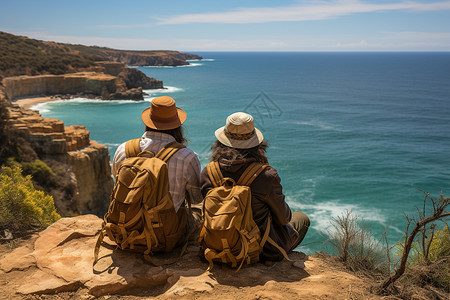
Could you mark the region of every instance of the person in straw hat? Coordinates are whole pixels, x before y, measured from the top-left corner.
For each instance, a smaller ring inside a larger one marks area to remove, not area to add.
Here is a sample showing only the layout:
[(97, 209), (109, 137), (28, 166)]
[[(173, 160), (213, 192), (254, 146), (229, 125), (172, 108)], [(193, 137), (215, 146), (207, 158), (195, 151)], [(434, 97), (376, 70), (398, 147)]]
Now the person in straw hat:
[[(292, 213), (285, 199), (280, 182), (280, 178), (276, 170), (269, 166), (262, 171), (250, 185), (252, 198), (251, 202), (253, 217), (262, 235), (272, 216), (269, 236), (288, 253), (299, 245), (305, 236), (310, 224), (309, 218), (304, 213), (297, 211)], [(224, 177), (230, 177), (236, 182), (251, 163), (256, 162), (263, 164), (268, 164), (268, 160), (265, 154), (268, 146), (260, 130), (254, 127), (254, 118), (247, 113), (237, 112), (227, 117), (226, 125), (216, 130), (215, 135), (216, 139), (211, 148), (213, 152), (210, 159), (219, 162), (220, 170)], [(261, 261), (275, 261), (283, 259), (283, 255), (271, 243), (265, 243), (260, 257)], [(203, 168), (200, 180), (202, 195), (204, 196), (214, 187), (208, 174), (207, 168)]]
[[(149, 151), (155, 154), (159, 152), (163, 147), (172, 142), (176, 141), (181, 144), (186, 145), (187, 141), (184, 136), (182, 124), (186, 121), (187, 115), (185, 111), (177, 107), (173, 98), (166, 96), (162, 96), (153, 99), (149, 108), (146, 108), (141, 115), (142, 120), (145, 125), (145, 131), (140, 140), (140, 147), (141, 151)], [(200, 162), (196, 153), (189, 148), (185, 147), (177, 151), (167, 162), (168, 167), (169, 189), (175, 209), (177, 212), (182, 206), (184, 210), (185, 199), (188, 198), (192, 204), (200, 203), (202, 199), (199, 186), (199, 179), (201, 168)], [(126, 159), (125, 146), (123, 142), (117, 149), (113, 159), (113, 175), (116, 175), (122, 161)], [(194, 227), (199, 227), (198, 214), (193, 217), (189, 215), (187, 226)]]

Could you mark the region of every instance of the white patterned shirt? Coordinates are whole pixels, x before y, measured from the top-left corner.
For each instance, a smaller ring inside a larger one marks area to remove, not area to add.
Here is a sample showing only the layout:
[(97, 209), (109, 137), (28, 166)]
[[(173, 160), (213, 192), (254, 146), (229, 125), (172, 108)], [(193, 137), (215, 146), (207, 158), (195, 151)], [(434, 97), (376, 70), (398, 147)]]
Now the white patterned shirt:
[[(176, 212), (183, 204), (187, 196), (193, 205), (202, 201), (199, 183), (200, 179), (201, 164), (196, 153), (188, 148), (182, 148), (175, 153), (168, 161), (169, 190), (173, 200), (174, 205)], [(176, 140), (171, 135), (159, 132), (146, 131), (141, 138), (140, 145), (141, 151), (148, 151), (152, 152), (156, 155), (165, 145)], [(125, 146), (123, 142), (117, 149), (113, 161), (113, 166), (112, 170), (115, 177), (122, 161), (126, 159)]]

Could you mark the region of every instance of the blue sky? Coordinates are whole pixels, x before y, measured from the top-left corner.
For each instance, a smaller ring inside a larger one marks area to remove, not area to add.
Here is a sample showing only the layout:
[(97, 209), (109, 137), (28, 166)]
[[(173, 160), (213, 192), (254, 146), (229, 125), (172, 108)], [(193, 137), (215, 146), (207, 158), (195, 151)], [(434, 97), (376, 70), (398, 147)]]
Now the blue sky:
[(193, 0), (159, 1), (110, 1), (19, 0), (0, 0), (0, 30), (43, 40), (104, 46), (120, 49), (133, 49), (137, 50), (166, 49), (186, 51), (387, 51), (450, 51), (450, 1), (436, 0), (423, 1), (417, 0), (382, 0), (378, 1), (358, 0), (279, 0), (275, 1), (259, 0), (197, 1)]

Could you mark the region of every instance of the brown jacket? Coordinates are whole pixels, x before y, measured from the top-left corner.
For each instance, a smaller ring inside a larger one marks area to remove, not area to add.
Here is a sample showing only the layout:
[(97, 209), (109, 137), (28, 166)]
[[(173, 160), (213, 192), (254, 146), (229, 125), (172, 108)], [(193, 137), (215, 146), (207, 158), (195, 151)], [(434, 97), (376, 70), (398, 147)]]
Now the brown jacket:
[[(266, 167), (250, 185), (252, 196), (252, 206), (253, 218), (259, 228), (262, 236), (264, 233), (269, 218), (269, 213), (272, 217), (269, 236), (280, 246), (287, 251), (291, 250), (294, 243), (298, 239), (298, 234), (289, 223), (291, 216), (291, 211), (288, 205), (285, 201), (285, 198), (277, 171), (271, 167)], [(219, 163), (223, 176), (232, 178), (237, 182), (239, 178), (244, 171), (255, 159), (248, 159), (236, 161), (232, 161), (221, 159)], [(262, 261), (269, 260), (280, 260), (284, 257), (275, 247), (267, 242), (260, 257)], [(201, 174), (200, 181), (203, 198), (207, 193), (213, 186), (208, 175), (207, 169), (205, 167)]]

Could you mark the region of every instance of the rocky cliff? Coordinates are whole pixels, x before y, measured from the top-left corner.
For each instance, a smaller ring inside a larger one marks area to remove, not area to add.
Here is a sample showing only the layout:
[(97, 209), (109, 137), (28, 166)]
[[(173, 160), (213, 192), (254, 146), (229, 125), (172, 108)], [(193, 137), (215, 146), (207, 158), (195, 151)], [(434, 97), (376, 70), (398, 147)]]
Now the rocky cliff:
[(123, 81), (128, 89), (136, 88), (149, 89), (163, 89), (163, 82), (155, 79), (147, 77), (144, 73), (136, 69), (132, 68), (123, 68), (117, 76)]
[(23, 75), (36, 75), (53, 74), (57, 75), (85, 71), (94, 67), (96, 62), (101, 61), (112, 61), (124, 63), (128, 65), (134, 65), (149, 66), (153, 65), (160, 66), (164, 65), (171, 66), (185, 65), (189, 63), (185, 60), (192, 59), (201, 59), (201, 56), (175, 51), (158, 50), (154, 51), (136, 51), (122, 50), (93, 46), (76, 45), (42, 41), (14, 35), (0, 31), (0, 77), (7, 77)]
[(0, 31), (0, 48), (3, 52), (0, 56), (0, 79), (5, 87), (8, 99), (13, 100), (18, 98), (42, 95), (75, 95), (91, 97), (100, 97), (104, 99), (143, 100), (143, 89), (158, 89), (163, 88), (163, 82), (147, 76), (137, 69), (129, 69), (125, 65), (140, 66), (172, 66), (187, 65), (189, 59), (199, 59), (203, 58), (197, 55), (175, 51), (135, 51), (121, 50), (99, 47), (93, 47), (40, 41), (10, 34)]
[(101, 96), (105, 87), (108, 92), (116, 92), (116, 84), (115, 86), (116, 77), (102, 73), (88, 72), (84, 72), (82, 73), (73, 73), (62, 75), (49, 75), (25, 76), (7, 77), (3, 79), (3, 84), (5, 88), (8, 99), (13, 100), (20, 97), (25, 97), (41, 95), (70, 94), (78, 94), (76, 93), (91, 94)]
[(163, 82), (147, 76), (139, 70), (126, 68), (123, 63), (105, 62), (100, 62), (92, 69), (95, 71), (87, 72), (72, 73), (61, 75), (17, 76), (4, 78), (2, 82), (8, 99), (13, 100), (22, 97), (63, 94), (80, 95), (99, 97), (103, 99), (118, 99), (143, 100), (143, 94), (142, 89), (154, 89), (163, 88)]
[[(184, 255), (174, 264), (157, 267), (150, 264), (143, 259), (141, 254), (122, 251), (106, 240), (100, 250), (100, 261), (93, 267), (93, 251), (102, 220), (92, 215), (85, 215), (73, 218), (63, 218), (14, 250), (0, 258), (0, 294), (7, 299), (93, 299), (97, 297), (101, 299), (146, 299), (150, 298), (163, 299), (302, 299), (383, 299), (369, 292), (369, 282), (344, 271), (336, 265), (319, 256), (308, 257), (299, 251), (288, 254), (293, 263), (286, 260), (268, 265), (257, 263), (250, 266), (244, 266), (237, 274), (227, 266), (216, 265), (211, 271), (207, 271), (208, 264), (199, 258), (199, 246), (191, 243)], [(155, 255), (154, 260), (161, 262), (168, 256)], [(169, 256), (177, 257), (179, 249)]]
[(174, 51), (120, 51), (112, 49), (103, 49), (102, 53), (106, 55), (108, 59), (114, 61), (121, 62), (129, 66), (176, 66), (187, 65), (190, 63), (185, 60), (200, 59), (203, 58), (198, 55), (178, 52)]
[(80, 214), (93, 213), (102, 216), (107, 211), (109, 203), (109, 197), (112, 191), (113, 183), (111, 175), (110, 158), (107, 147), (91, 140), (87, 146), (74, 151), (68, 151), (66, 163), (72, 168), (77, 180), (77, 196), (75, 205), (77, 210)]
[(49, 118), (43, 118), (38, 112), (21, 108), (17, 106), (12, 105), (8, 108), (9, 112), (8, 125), (11, 134), (22, 137), (38, 155), (40, 159), (58, 162), (58, 168), (64, 168), (68, 181), (72, 181), (75, 189), (71, 199), (65, 192), (61, 195), (54, 194), (55, 204), (60, 212), (64, 215), (76, 213), (93, 213), (101, 216), (106, 212), (109, 202), (109, 196), (112, 190), (113, 182), (111, 174), (109, 153), (107, 147), (89, 139), (89, 132), (85, 127), (80, 125), (64, 126), (63, 121)]

